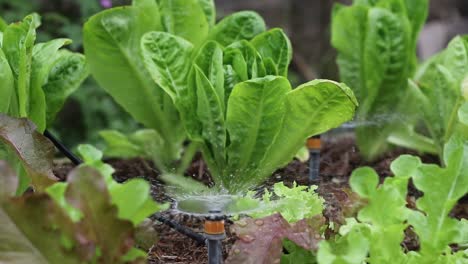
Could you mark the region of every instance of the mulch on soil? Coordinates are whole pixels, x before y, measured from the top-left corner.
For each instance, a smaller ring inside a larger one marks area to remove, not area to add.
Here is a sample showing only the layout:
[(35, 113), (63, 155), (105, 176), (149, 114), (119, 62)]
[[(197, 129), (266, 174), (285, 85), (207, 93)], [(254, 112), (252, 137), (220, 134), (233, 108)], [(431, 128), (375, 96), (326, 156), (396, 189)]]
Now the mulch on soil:
[[(352, 137), (343, 137), (336, 140), (323, 140), (320, 165), (320, 179), (312, 184), (319, 185), (318, 192), (325, 200), (326, 208), (323, 215), (329, 220), (337, 222), (350, 212), (343, 212), (348, 208), (341, 208), (343, 203), (352, 196), (348, 183), (349, 177), (354, 169), (364, 166), (369, 166), (375, 169), (383, 181), (385, 177), (391, 176), (390, 165), (392, 161), (402, 154), (418, 155), (414, 151), (398, 148), (390, 151), (372, 162), (367, 162), (361, 159), (359, 152)], [(159, 240), (149, 251), (148, 259), (149, 263), (160, 264), (158, 263), (189, 264), (207, 263), (207, 250), (205, 245), (201, 245), (167, 226), (156, 222), (154, 228), (159, 233)], [(141, 177), (147, 179), (152, 185), (151, 193), (156, 201), (163, 202), (172, 201), (165, 193), (163, 184), (158, 178), (159, 173), (155, 170), (151, 162), (141, 159), (119, 160), (111, 159), (106, 161), (115, 168), (114, 178), (121, 182), (134, 177)], [(287, 185), (291, 186), (294, 181), (301, 185), (308, 185), (308, 164), (294, 160), (286, 167), (277, 171), (262, 187), (271, 187), (274, 183), (282, 181)], [(196, 156), (186, 174), (207, 184), (212, 183), (205, 165), (200, 156)], [(190, 228), (196, 232), (202, 233), (203, 220), (198, 218), (185, 215), (173, 215), (165, 212), (166, 216)], [(452, 217), (468, 219), (468, 197), (463, 197), (451, 213)], [(402, 245), (406, 249), (413, 250), (418, 248), (417, 238), (408, 228), (406, 237)], [(229, 233), (230, 222), (226, 223), (227, 237), (223, 243), (224, 249), (225, 258), (236, 239)], [(410, 183), (408, 201), (410, 205), (421, 195)], [(55, 173), (63, 177), (73, 166), (69, 164), (63, 164), (56, 167)], [(430, 155), (419, 155), (424, 163), (439, 163), (438, 158)]]

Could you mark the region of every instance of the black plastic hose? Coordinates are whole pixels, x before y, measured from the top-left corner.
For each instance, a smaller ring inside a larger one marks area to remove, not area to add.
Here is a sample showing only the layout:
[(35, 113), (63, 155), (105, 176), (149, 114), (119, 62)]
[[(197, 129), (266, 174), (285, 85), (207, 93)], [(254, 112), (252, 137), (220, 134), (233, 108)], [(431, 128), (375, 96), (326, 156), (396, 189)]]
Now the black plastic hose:
[(153, 220), (156, 220), (165, 224), (182, 234), (194, 240), (200, 245), (205, 243), (206, 239), (207, 238), (203, 235), (199, 234), (184, 226), (161, 215), (160, 213), (156, 213), (149, 217)]
[(83, 163), (83, 161), (74, 154), (65, 146), (52, 134), (47, 130), (44, 131), (44, 136), (48, 138), (62, 154), (66, 156), (74, 165), (79, 165)]

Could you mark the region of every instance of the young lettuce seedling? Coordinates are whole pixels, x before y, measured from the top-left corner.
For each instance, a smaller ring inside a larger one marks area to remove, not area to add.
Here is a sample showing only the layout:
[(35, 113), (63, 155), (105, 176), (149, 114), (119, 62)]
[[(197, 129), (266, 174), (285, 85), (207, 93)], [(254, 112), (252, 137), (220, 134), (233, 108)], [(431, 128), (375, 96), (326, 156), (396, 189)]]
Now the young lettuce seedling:
[[(174, 93), (160, 83), (171, 82), (171, 85), (178, 86), (185, 83), (187, 76), (183, 74), (183, 67), (189, 68), (192, 62), (190, 59), (182, 61), (183, 54), (168, 54), (168, 49), (161, 49), (156, 51), (162, 56), (166, 56), (166, 67), (171, 67), (171, 79), (158, 79), (156, 83), (152, 78), (152, 72), (144, 67), (140, 40), (145, 33), (153, 31), (168, 32), (183, 38), (187, 45), (199, 46), (207, 40), (217, 40), (226, 45), (238, 40), (245, 39), (249, 40), (265, 30), (265, 24), (261, 17), (252, 12), (240, 12), (230, 15), (215, 25), (215, 3), (211, 0), (134, 0), (131, 6), (119, 7), (106, 10), (94, 16), (84, 25), (84, 42), (85, 52), (93, 76), (102, 87), (128, 112), (138, 121), (156, 133), (158, 144), (153, 144), (154, 149), (149, 152), (159, 154), (152, 157), (158, 169), (165, 173), (172, 172), (176, 161), (180, 158), (183, 142), (187, 139), (184, 127), (180, 120), (181, 111), (175, 102)], [(183, 159), (191, 161), (194, 151), (187, 151)], [(179, 168), (177, 172), (184, 172), (185, 168)], [(191, 148), (197, 149), (197, 145)]]
[[(391, 132), (399, 129), (402, 124), (412, 122), (413, 110), (410, 106), (415, 104), (405, 102), (408, 95), (408, 80), (414, 73), (417, 63), (416, 50), (417, 38), (427, 16), (428, 8), (428, 0), (378, 0), (374, 1), (360, 0), (355, 0), (352, 6), (335, 5), (332, 17), (332, 44), (338, 51), (337, 63), (339, 67), (340, 79), (352, 88), (361, 106), (357, 111), (356, 120), (357, 124), (356, 133), (357, 141), (361, 154), (367, 159), (371, 160), (388, 149), (387, 138)], [(408, 118), (402, 121), (402, 117)]]
[[(285, 34), (280, 29), (274, 29), (259, 35), (249, 42), (245, 40), (237, 41), (226, 47), (214, 41), (210, 41), (198, 49), (184, 39), (165, 32), (150, 32), (144, 35), (141, 42), (145, 66), (153, 78), (173, 99), (179, 110), (189, 138), (201, 145), (203, 156), (218, 187), (222, 188), (233, 194), (251, 188), (265, 180), (277, 169), (291, 161), (308, 137), (322, 133), (352, 118), (357, 102), (352, 92), (346, 85), (326, 80), (317, 80), (304, 84), (293, 90), (287, 79), (278, 73), (284, 74), (291, 59), (291, 47)], [(183, 78), (174, 78), (178, 76), (188, 76), (188, 82)], [(192, 57), (194, 62), (192, 67), (189, 67)]]
[[(466, 251), (461, 250), (454, 252), (450, 246), (457, 243), (463, 245), (467, 243), (467, 236), (468, 220), (458, 220), (448, 215), (458, 200), (468, 193), (468, 141), (459, 136), (455, 136), (445, 145), (444, 158), (446, 166), (442, 167), (432, 164), (423, 164), (418, 157), (403, 155), (392, 163), (391, 169), (395, 177), (387, 178), (382, 185), (378, 187), (379, 177), (372, 168), (361, 168), (354, 171), (351, 177), (350, 182), (352, 189), (362, 197), (367, 199), (368, 203), (359, 213), (357, 219), (349, 219), (347, 225), (341, 227), (340, 232), (341, 237), (335, 241), (323, 241), (320, 245), (318, 256), (319, 263), (418, 263), (464, 263), (467, 259)], [(405, 230), (410, 224), (417, 235), (420, 249), (416, 251), (405, 252), (401, 244), (405, 236)], [(416, 188), (425, 194), (416, 201), (416, 209), (408, 209), (406, 200), (407, 189), (409, 178), (413, 181)], [(381, 210), (384, 204), (386, 210)]]
[(421, 66), (410, 85), (412, 96), (418, 103), (420, 116), (424, 122), (428, 132), (428, 136), (416, 132), (414, 128), (408, 125), (406, 130), (397, 131), (391, 134), (388, 140), (392, 143), (424, 152), (431, 152), (438, 155), (442, 161), (444, 156), (443, 147), (453, 135), (458, 133), (464, 135), (468, 140), (468, 97), (466, 94), (466, 82), (468, 75), (468, 36), (458, 36), (451, 41), (445, 50), (431, 58)]

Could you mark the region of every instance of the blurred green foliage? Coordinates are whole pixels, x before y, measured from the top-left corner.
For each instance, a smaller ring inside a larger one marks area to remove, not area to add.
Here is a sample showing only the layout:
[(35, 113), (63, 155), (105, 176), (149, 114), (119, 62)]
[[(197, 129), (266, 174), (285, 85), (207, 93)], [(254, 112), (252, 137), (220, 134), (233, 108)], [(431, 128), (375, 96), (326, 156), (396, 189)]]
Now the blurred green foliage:
[[(74, 146), (81, 143), (89, 143), (100, 146), (99, 130), (108, 129), (114, 129), (126, 133), (135, 131), (139, 126), (125, 111), (120, 108), (107, 93), (97, 85), (93, 79), (89, 78), (82, 86), (77, 93), (73, 94), (57, 118), (52, 129), (63, 141), (67, 146)], [(63, 37), (72, 39), (73, 43), (68, 47), (75, 51), (83, 52), (82, 39), (82, 27), (87, 18), (103, 9), (99, 0), (0, 0), (0, 15), (8, 24), (20, 20), (26, 15), (35, 12), (41, 15), (43, 25), (39, 28), (37, 39), (39, 43), (55, 38)], [(128, 4), (129, 0), (112, 0), (112, 6)]]

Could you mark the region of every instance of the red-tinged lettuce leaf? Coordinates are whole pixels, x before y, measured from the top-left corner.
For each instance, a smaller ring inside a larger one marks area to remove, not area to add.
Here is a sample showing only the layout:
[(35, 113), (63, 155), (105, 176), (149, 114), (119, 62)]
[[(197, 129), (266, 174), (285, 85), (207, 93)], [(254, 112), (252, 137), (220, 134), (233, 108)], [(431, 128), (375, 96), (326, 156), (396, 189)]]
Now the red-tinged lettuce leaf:
[(239, 221), (232, 227), (232, 231), (238, 235), (238, 239), (232, 248), (226, 263), (231, 264), (235, 264), (239, 263), (246, 264), (260, 264), (279, 263), (282, 255), (283, 239), (288, 239), (304, 249), (311, 250), (317, 249), (318, 244), (322, 239), (318, 229), (324, 224), (324, 218), (320, 216), (309, 219), (301, 220), (294, 224), (290, 224), (278, 213), (273, 215), (259, 219), (243, 219)]
[[(0, 203), (0, 263), (7, 263), (11, 264), (16, 263), (62, 263), (66, 264), (79, 263), (84, 263), (88, 260), (87, 256), (91, 256), (90, 250), (94, 250), (94, 247), (86, 247), (88, 240), (73, 229), (74, 225), (71, 221), (61, 209), (50, 197), (45, 194), (36, 194), (22, 197), (16, 198)], [(76, 251), (77, 247), (74, 248), (68, 247), (73, 244), (77, 245), (77, 241), (72, 238), (81, 238), (81, 244), (86, 246), (81, 248), (81, 251)]]
[(18, 184), (18, 179), (14, 173), (5, 161), (0, 161), (0, 202), (6, 199), (15, 195)]
[(366, 200), (361, 198), (354, 192), (353, 192), (348, 188), (338, 188), (331, 185), (324, 185), (320, 187), (322, 188), (321, 193), (324, 197), (326, 201), (325, 203), (326, 205), (323, 212), (324, 216), (328, 219), (328, 221), (334, 224), (334, 229), (338, 230), (339, 226), (346, 224), (346, 218), (355, 217), (360, 209), (367, 204)]
[(102, 176), (96, 170), (86, 167), (79, 167), (70, 173), (68, 177), (69, 186), (65, 194), (67, 201), (73, 206), (81, 210), (84, 216), (80, 223), (83, 227), (86, 236), (99, 245), (100, 255), (99, 259), (111, 263), (118, 263), (124, 255), (126, 255), (132, 247), (134, 242), (133, 237), (133, 224), (129, 221), (118, 219), (118, 211), (116, 206), (112, 205), (110, 196), (107, 190), (106, 184)]
[(39, 191), (43, 191), (47, 187), (54, 183), (59, 179), (52, 172), (53, 164), (54, 146), (48, 139), (38, 132), (36, 130), (36, 126), (30, 121), (24, 118), (19, 119), (10, 117), (0, 113), (0, 141), (2, 141), (10, 147), (16, 152), (33, 184), (34, 188)]

